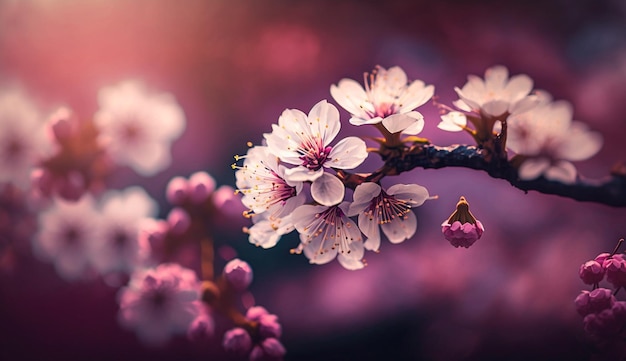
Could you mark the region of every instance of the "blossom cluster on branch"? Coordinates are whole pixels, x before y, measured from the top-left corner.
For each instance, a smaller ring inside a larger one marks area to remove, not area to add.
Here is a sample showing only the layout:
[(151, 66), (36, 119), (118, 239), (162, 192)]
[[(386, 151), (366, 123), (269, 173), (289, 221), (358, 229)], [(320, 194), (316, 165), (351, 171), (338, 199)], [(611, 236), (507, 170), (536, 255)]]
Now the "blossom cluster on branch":
[[(233, 163), (238, 189), (254, 225), (246, 229), (250, 242), (264, 248), (274, 247), (282, 235), (297, 230), (301, 242), (292, 252), (303, 253), (313, 264), (324, 264), (336, 258), (344, 268), (354, 270), (364, 267), (364, 250), (378, 251), (382, 232), (391, 243), (399, 243), (414, 236), (418, 225), (413, 209), (434, 198), (423, 186), (416, 184), (394, 184), (385, 188), (382, 179), (418, 168), (464, 167), (483, 170), (493, 177), (505, 179), (516, 187), (620, 206), (626, 205), (626, 174), (616, 174), (610, 181), (592, 182), (581, 179), (572, 162), (586, 159), (599, 152), (603, 138), (580, 122), (574, 121), (572, 107), (565, 101), (554, 101), (546, 91), (533, 91), (533, 81), (526, 75), (509, 76), (507, 68), (498, 65), (486, 70), (484, 79), (471, 74), (463, 88), (454, 88), (460, 99), (453, 102), (457, 110), (436, 102), (442, 114), (437, 127), (445, 131), (466, 131), (477, 144), (440, 147), (419, 136), (424, 127), (425, 118), (417, 109), (434, 97), (434, 87), (419, 80), (409, 81), (405, 72), (399, 67), (385, 68), (378, 66), (371, 74), (365, 73), (363, 86), (353, 79), (343, 79), (329, 88), (332, 98), (350, 114), (349, 124), (356, 126), (368, 126), (376, 133), (364, 138), (375, 143), (369, 148), (363, 139), (352, 135), (334, 142), (340, 128), (340, 114), (336, 107), (324, 100), (314, 105), (308, 114), (296, 109), (285, 109), (270, 133), (264, 134), (264, 143), (250, 148), (245, 156), (235, 156), (243, 164)], [(483, 235), (484, 227), (468, 210), (466, 201), (462, 196), (456, 211), (443, 225), (444, 236), (455, 246), (468, 247)], [(371, 153), (379, 154), (383, 165), (369, 172), (359, 167)], [(353, 190), (351, 197), (346, 189)]]

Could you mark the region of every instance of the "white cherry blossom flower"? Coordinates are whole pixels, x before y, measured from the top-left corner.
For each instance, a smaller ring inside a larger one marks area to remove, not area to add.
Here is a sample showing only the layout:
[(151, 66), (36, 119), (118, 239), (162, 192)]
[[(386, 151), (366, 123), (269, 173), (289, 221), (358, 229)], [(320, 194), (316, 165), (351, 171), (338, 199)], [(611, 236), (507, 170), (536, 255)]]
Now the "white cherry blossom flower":
[(98, 95), (100, 109), (95, 115), (94, 120), (100, 131), (99, 139), (103, 144), (114, 160), (120, 164), (129, 166), (139, 173), (146, 176), (152, 175), (166, 168), (171, 163), (170, 143), (180, 136), (185, 126), (185, 117), (183, 111), (171, 94), (148, 94), (142, 85), (135, 81), (125, 81), (114, 87), (103, 88)]
[(36, 256), (44, 261), (52, 261), (58, 273), (65, 280), (77, 280), (86, 277), (90, 265), (89, 244), (97, 239), (98, 215), (95, 203), (91, 196), (86, 195), (76, 202), (70, 202), (54, 198), (53, 205), (39, 216), (39, 232), (33, 239), (33, 249)]
[(349, 207), (349, 216), (358, 215), (358, 225), (367, 239), (363, 246), (368, 250), (377, 251), (380, 245), (380, 228), (391, 243), (400, 243), (414, 235), (417, 228), (417, 220), (412, 208), (422, 205), (429, 197), (427, 189), (415, 184), (397, 184), (390, 187), (385, 191), (377, 183), (366, 182), (357, 186), (354, 192), (354, 201)]
[(105, 193), (101, 201), (101, 213), (99, 219), (99, 235), (90, 242), (90, 251), (93, 265), (99, 273), (105, 276), (114, 273), (130, 273), (146, 261), (150, 253), (150, 246), (145, 238), (138, 236), (143, 222), (148, 218), (156, 216), (158, 206), (155, 201), (149, 197), (141, 187), (131, 187), (121, 191), (109, 191)]
[(44, 120), (32, 102), (18, 89), (0, 89), (0, 183), (7, 182), (21, 188), (26, 188), (30, 183), (30, 173), (40, 160), (51, 152), (52, 148), (51, 137), (47, 136), (44, 125)]
[(548, 179), (572, 184), (576, 179), (576, 167), (569, 161), (578, 161), (587, 159), (597, 153), (602, 145), (602, 138), (599, 133), (590, 131), (585, 124), (572, 120), (573, 111), (571, 106), (568, 102), (558, 101), (556, 102), (546, 102), (524, 113), (513, 115), (508, 119), (507, 147), (516, 153), (527, 157), (518, 170), (519, 177), (524, 180), (531, 180), (543, 175)]
[(194, 271), (184, 268), (177, 264), (162, 264), (155, 268), (140, 270), (134, 272), (127, 286), (120, 289), (118, 296), (120, 308), (118, 316), (121, 324), (126, 327), (134, 330), (142, 341), (149, 344), (163, 344), (172, 336), (176, 334), (185, 334), (194, 319), (199, 315), (201, 310), (200, 295), (200, 284)]
[(334, 146), (330, 145), (340, 130), (339, 111), (332, 105), (323, 100), (313, 107), (308, 115), (297, 109), (288, 109), (283, 112), (278, 121), (278, 125), (274, 124), (272, 133), (264, 135), (270, 152), (279, 157), (281, 161), (296, 166), (285, 170), (286, 179), (293, 182), (298, 181), (314, 181), (322, 176), (325, 168), (353, 169), (362, 163), (367, 156), (366, 143), (358, 137), (348, 137), (341, 140)]
[(422, 114), (414, 110), (428, 101), (434, 95), (434, 85), (426, 85), (422, 80), (415, 80), (409, 84), (405, 72), (399, 67), (395, 66), (388, 69), (379, 66), (370, 74), (365, 73), (365, 88), (352, 79), (343, 79), (336, 85), (332, 85), (330, 90), (332, 96), (338, 104), (351, 113), (350, 123), (354, 125), (377, 124), (382, 122), (383, 126), (391, 133), (401, 132), (413, 135), (420, 133), (425, 125)]
[(296, 208), (305, 203), (305, 196), (301, 193), (303, 186), (302, 181), (287, 181), (285, 175), (287, 168), (280, 164), (278, 158), (269, 151), (268, 147), (262, 146), (257, 146), (249, 149), (241, 167), (232, 166), (239, 169), (235, 172), (237, 190), (243, 194), (242, 203), (255, 214), (268, 213), (268, 221), (279, 219), (289, 214)]
[(301, 244), (292, 252), (299, 253), (303, 252), (311, 264), (325, 264), (336, 258), (343, 267), (352, 270), (364, 268), (363, 258), (364, 250), (363, 241), (359, 227), (347, 216), (349, 205), (348, 201), (331, 207), (324, 206), (304, 205), (296, 209), (291, 216), (296, 229), (300, 234)]
[(484, 114), (488, 116), (497, 117), (507, 112), (511, 114), (522, 112), (527, 110), (536, 104), (537, 100), (534, 96), (529, 95), (533, 86), (533, 82), (531, 78), (524, 74), (520, 74), (509, 78), (508, 68), (499, 65), (486, 69), (484, 80), (474, 75), (468, 75), (468, 82), (460, 89), (457, 87), (454, 88), (460, 99), (454, 102), (455, 106), (464, 111)]

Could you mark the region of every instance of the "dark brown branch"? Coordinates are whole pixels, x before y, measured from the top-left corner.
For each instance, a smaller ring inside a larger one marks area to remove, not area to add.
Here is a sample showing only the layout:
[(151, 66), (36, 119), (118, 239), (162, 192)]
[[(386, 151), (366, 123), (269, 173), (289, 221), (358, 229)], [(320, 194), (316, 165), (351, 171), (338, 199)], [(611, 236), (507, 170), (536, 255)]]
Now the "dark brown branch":
[(409, 171), (415, 168), (436, 169), (447, 167), (463, 167), (487, 172), (491, 177), (506, 180), (513, 186), (526, 192), (532, 190), (547, 194), (557, 195), (580, 201), (600, 203), (616, 207), (626, 207), (626, 177), (619, 175), (613, 175), (597, 180), (585, 179), (580, 176), (574, 184), (566, 184), (541, 177), (535, 180), (525, 181), (519, 179), (517, 169), (508, 162), (488, 162), (485, 158), (482, 151), (475, 146), (457, 145), (442, 147), (428, 144), (415, 147), (393, 155), (387, 158), (383, 167), (370, 175), (365, 176), (352, 174), (345, 172), (338, 172), (339, 176), (347, 186), (353, 188), (364, 181), (376, 181), (387, 175), (395, 175)]

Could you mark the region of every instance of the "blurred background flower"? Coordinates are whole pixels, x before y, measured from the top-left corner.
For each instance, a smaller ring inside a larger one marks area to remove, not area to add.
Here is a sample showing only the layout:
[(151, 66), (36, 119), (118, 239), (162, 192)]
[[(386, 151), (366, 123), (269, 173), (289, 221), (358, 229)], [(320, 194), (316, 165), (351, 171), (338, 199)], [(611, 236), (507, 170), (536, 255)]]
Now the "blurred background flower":
[[(46, 115), (65, 105), (79, 118), (90, 120), (99, 109), (98, 90), (137, 78), (150, 90), (172, 94), (185, 113), (186, 127), (180, 138), (172, 143), (172, 163), (167, 169), (147, 179), (126, 167), (113, 174), (109, 185), (118, 189), (140, 184), (160, 205), (160, 218), (166, 216), (165, 187), (171, 178), (205, 170), (220, 184), (234, 185), (233, 154), (245, 154), (247, 141), (258, 144), (285, 108), (307, 110), (322, 99), (331, 100), (329, 88), (343, 78), (359, 79), (376, 66), (401, 66), (410, 78), (433, 84), (439, 102), (450, 105), (457, 97), (452, 87), (464, 85), (467, 74), (481, 74), (494, 63), (507, 66), (511, 74), (529, 74), (536, 87), (573, 103), (575, 117), (603, 135), (605, 145), (595, 157), (576, 165), (582, 175), (602, 178), (616, 161), (626, 159), (623, 116), (626, 112), (626, 5), (622, 0), (579, 1), (553, 0), (536, 3), (518, 0), (508, 1), (386, 1), (190, 0), (182, 2), (159, 0), (0, 0), (0, 83), (18, 85)], [(336, 263), (312, 267), (304, 257), (288, 255), (298, 242), (296, 234), (284, 236), (275, 248), (265, 250), (251, 245), (240, 227), (248, 222), (239, 219), (221, 229), (215, 243), (249, 263), (255, 271), (251, 289), (258, 302), (280, 317), (287, 360), (419, 360), (587, 360), (593, 353), (573, 301), (583, 287), (577, 274), (580, 265), (601, 252), (610, 252), (619, 238), (624, 237), (626, 210), (523, 191), (470, 169), (416, 170), (393, 179), (393, 183), (420, 184), (439, 197), (416, 210), (418, 226), (415, 236), (399, 245), (381, 244), (381, 254), (368, 254), (366, 268), (352, 273)], [(164, 348), (149, 348), (117, 324), (116, 290), (100, 280), (71, 284), (57, 275), (52, 264), (41, 262), (17, 241), (0, 236), (0, 360), (153, 359), (202, 360), (223, 358), (218, 338), (211, 344), (176, 339)], [(469, 249), (453, 249), (442, 236), (439, 225), (462, 194), (487, 228), (480, 241)], [(419, 108), (426, 121), (421, 135), (440, 145), (471, 142), (467, 134), (438, 131), (439, 110), (429, 102)], [(348, 126), (349, 114), (341, 109), (341, 136), (366, 134), (367, 128)], [(12, 212), (0, 201), (0, 229), (11, 230)], [(369, 157), (362, 169), (377, 166), (377, 157)]]

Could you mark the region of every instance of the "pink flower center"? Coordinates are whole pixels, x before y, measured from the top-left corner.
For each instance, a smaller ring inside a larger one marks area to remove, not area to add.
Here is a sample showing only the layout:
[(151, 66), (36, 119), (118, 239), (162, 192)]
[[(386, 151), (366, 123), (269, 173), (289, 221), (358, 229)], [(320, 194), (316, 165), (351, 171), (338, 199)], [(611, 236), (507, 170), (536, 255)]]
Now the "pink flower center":
[(300, 154), (303, 154), (298, 158), (302, 160), (302, 165), (310, 170), (316, 171), (320, 169), (326, 161), (333, 147), (329, 146), (324, 147), (320, 138), (316, 138), (308, 140), (302, 143), (299, 149)]

